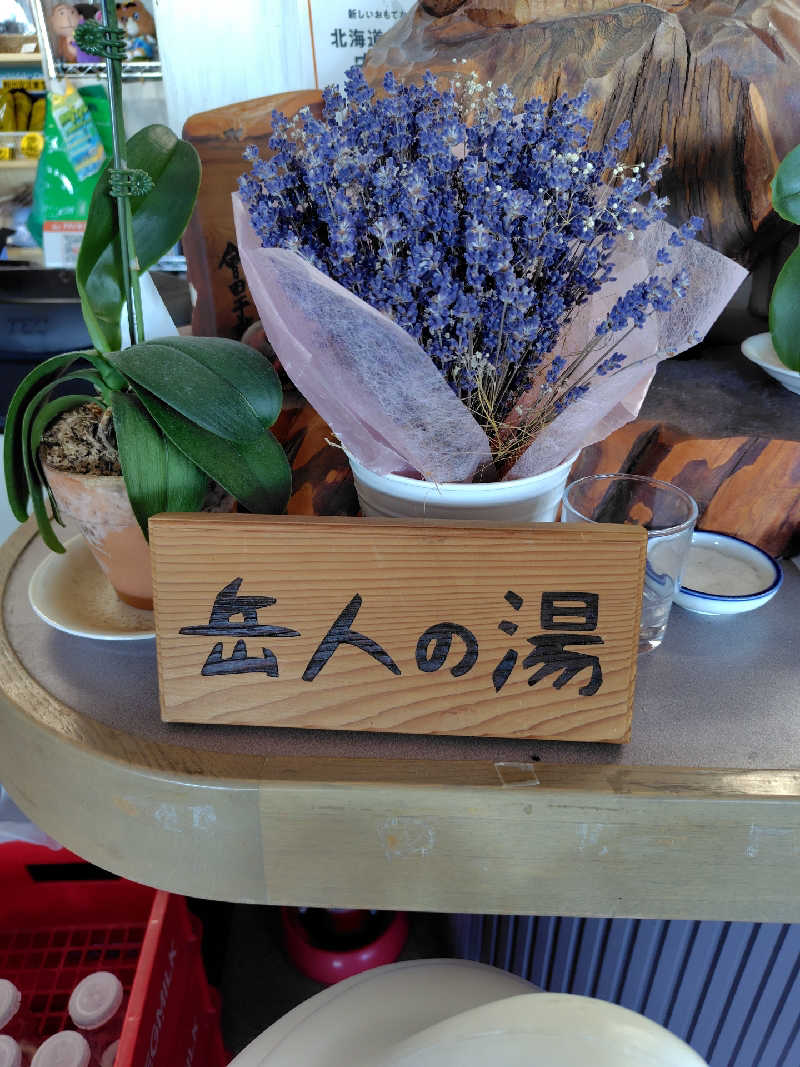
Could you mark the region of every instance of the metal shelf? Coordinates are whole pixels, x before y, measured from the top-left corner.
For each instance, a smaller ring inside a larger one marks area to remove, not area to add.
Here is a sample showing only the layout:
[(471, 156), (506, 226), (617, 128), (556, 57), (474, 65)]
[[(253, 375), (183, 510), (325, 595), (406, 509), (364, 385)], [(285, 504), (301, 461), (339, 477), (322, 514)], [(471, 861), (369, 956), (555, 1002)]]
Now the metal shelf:
[[(66, 77), (72, 79), (89, 78), (104, 78), (106, 74), (106, 65), (104, 61), (88, 63), (65, 63), (54, 54), (42, 0), (33, 0), (32, 7), (42, 54), (44, 74), (49, 81)], [(160, 79), (162, 75), (160, 62), (143, 60), (122, 64), (122, 76), (124, 80)]]
[[(66, 77), (72, 79), (91, 77), (106, 77), (106, 62), (90, 63), (64, 63), (56, 60), (55, 69), (57, 77)], [(122, 64), (122, 80), (153, 79), (158, 79), (162, 77), (161, 65), (159, 61), (137, 61)]]

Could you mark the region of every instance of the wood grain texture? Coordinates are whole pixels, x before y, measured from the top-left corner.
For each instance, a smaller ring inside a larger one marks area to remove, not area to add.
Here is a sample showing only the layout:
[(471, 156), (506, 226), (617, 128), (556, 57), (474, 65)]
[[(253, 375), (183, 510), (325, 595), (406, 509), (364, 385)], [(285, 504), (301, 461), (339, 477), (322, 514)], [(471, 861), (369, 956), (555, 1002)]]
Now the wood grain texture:
[(334, 443), (336, 439), (330, 427), (308, 403), (293, 411), (281, 440), (292, 468), (292, 493), (287, 509), (289, 515), (334, 515), (353, 516), (359, 513), (359, 504), (351, 470), (344, 451)]
[(249, 305), (240, 311), (235, 307), (238, 296), (230, 291), (233, 280), (230, 268), (224, 263), (226, 250), (235, 242), (231, 197), (248, 165), (242, 157), (248, 144), (256, 144), (265, 157), (269, 155), (268, 142), (272, 130), (271, 117), (273, 109), (292, 115), (307, 105), (317, 114), (321, 114), (321, 93), (311, 90), (281, 93), (215, 109), (191, 116), (184, 125), (183, 136), (195, 146), (201, 158), (203, 174), (195, 210), (183, 240), (190, 279), (198, 293), (192, 321), (193, 334), (200, 336), (221, 336), (238, 338), (257, 316), (248, 291), (244, 293)]
[(677, 484), (697, 500), (699, 513), (698, 528), (731, 534), (754, 543), (773, 556), (794, 555), (800, 548), (800, 443), (752, 436), (713, 439), (692, 437), (669, 425), (636, 419), (597, 444), (583, 450), (571, 472), (571, 479), (591, 474), (623, 472), (645, 475)]
[(286, 511), (293, 515), (358, 515), (359, 504), (350, 467), (343, 449), (336, 444), (336, 436), (326, 422), (305, 399), (291, 381), (267, 338), (260, 321), (255, 321), (244, 333), (241, 340), (261, 353), (269, 360), (278, 374), (283, 392), (281, 412), (271, 431), (284, 448), (292, 469), (292, 494)]
[(771, 210), (768, 186), (779, 161), (800, 139), (800, 117), (795, 98), (800, 68), (800, 8), (795, 0), (755, 0), (746, 4), (717, 4), (715, 0), (649, 4), (596, 0), (467, 0), (439, 18), (419, 5), (377, 42), (367, 55), (364, 71), (370, 83), (377, 86), (388, 69), (401, 78), (419, 80), (426, 70), (452, 77), (454, 60), (477, 73), (481, 82), (506, 83), (520, 100), (578, 93), (585, 85), (592, 95), (588, 111), (595, 121), (592, 142), (597, 147), (625, 119), (632, 123), (631, 160), (650, 160), (665, 143), (672, 157), (662, 188), (677, 218), (699, 215), (707, 221), (702, 237), (715, 248), (749, 265), (783, 231)]
[[(542, 524), (523, 527), (384, 520), (237, 516), (227, 523), (212, 517), (162, 515), (150, 521), (162, 718), (172, 721), (463, 735), (622, 742), (629, 738), (638, 644), (639, 615), (646, 537), (639, 527)], [(241, 578), (226, 609), (216, 621), (210, 614), (220, 591)], [(245, 634), (246, 623), (289, 628), (288, 635), (271, 637)], [(494, 673), (512, 648), (516, 654), (503, 681)], [(545, 616), (545, 591), (554, 592), (553, 618)], [(460, 634), (445, 637), (431, 628), (453, 624)], [(591, 620), (584, 595), (595, 596), (599, 607)], [(340, 644), (332, 628), (348, 611)], [(572, 632), (572, 639), (561, 649), (556, 634)], [(362, 634), (381, 646), (368, 653)], [(251, 596), (277, 599), (260, 607)], [(530, 685), (539, 670), (545, 677)]]

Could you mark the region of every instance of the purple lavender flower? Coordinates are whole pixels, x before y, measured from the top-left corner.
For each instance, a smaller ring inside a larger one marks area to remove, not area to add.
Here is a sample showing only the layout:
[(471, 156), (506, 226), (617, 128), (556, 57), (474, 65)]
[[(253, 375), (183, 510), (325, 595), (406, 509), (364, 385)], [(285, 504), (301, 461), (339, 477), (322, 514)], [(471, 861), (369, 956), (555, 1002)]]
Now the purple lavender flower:
[[(615, 349), (614, 336), (643, 325), (651, 314), (667, 310), (685, 294), (688, 278), (645, 278), (615, 301), (584, 353), (556, 355), (559, 339), (579, 308), (613, 276), (612, 254), (618, 238), (643, 230), (666, 213), (655, 189), (668, 158), (664, 148), (649, 165), (621, 166), (618, 161), (630, 141), (630, 125), (624, 122), (599, 151), (588, 148), (587, 93), (552, 101), (528, 100), (520, 107), (506, 86), (493, 90), (459, 77), (443, 90), (429, 71), (420, 85), (404, 84), (387, 72), (380, 98), (367, 84), (360, 69), (347, 73), (343, 90), (325, 89), (321, 120), (305, 110), (291, 121), (275, 113), (268, 160), (252, 146), (244, 152), (252, 171), (240, 179), (239, 190), (262, 244), (291, 248), (404, 328), (419, 342), (457, 394), (483, 419), (476, 395), (492, 395), (492, 424), (502, 424), (526, 390), (540, 388), (539, 422), (548, 420), (587, 391), (587, 366), (602, 376), (617, 369), (625, 357)], [(669, 243), (680, 246), (697, 233), (703, 221), (693, 218), (675, 233)], [(656, 262), (671, 263), (668, 249), (661, 249)]]
[(597, 365), (595, 373), (601, 376), (604, 376), (618, 369), (627, 358), (625, 354), (616, 350), (612, 355), (604, 359)]

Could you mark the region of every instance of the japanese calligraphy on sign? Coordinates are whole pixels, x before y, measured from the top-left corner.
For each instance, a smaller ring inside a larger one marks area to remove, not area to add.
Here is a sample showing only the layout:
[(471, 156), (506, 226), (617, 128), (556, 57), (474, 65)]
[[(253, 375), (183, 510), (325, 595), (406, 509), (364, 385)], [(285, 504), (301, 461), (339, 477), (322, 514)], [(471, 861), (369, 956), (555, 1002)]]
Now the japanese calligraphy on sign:
[(238, 516), (159, 516), (151, 522), (162, 713), (166, 720), (619, 741), (629, 736), (645, 544), (638, 527), (571, 526), (501, 527), (410, 524), (372, 520)]
[(310, 0), (310, 12), (319, 87), (342, 82), (345, 71), (351, 67), (363, 65), (366, 53), (414, 4), (414, 0), (372, 0), (368, 3), (355, 4), (350, 0)]
[(226, 286), (231, 295), (230, 309), (235, 317), (236, 327), (237, 325), (240, 335), (253, 320), (254, 316), (247, 313), (247, 309), (254, 307), (249, 297), (239, 254), (238, 249), (234, 243), (229, 241), (224, 249), (218, 265), (218, 270), (230, 273), (230, 283)]

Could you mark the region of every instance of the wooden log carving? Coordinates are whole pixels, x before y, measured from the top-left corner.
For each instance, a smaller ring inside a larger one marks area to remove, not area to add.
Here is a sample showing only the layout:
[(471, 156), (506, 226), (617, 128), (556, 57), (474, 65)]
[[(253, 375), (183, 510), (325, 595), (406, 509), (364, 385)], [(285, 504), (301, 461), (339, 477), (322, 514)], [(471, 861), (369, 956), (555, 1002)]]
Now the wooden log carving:
[(780, 159), (800, 140), (800, 110), (796, 91), (800, 80), (800, 5), (797, 0), (735, 0), (722, 6), (714, 0), (660, 0), (650, 4), (595, 0), (425, 0), (383, 35), (368, 54), (364, 74), (377, 86), (387, 69), (404, 79), (419, 79), (427, 68), (438, 74), (453, 75), (453, 60), (465, 60), (483, 82), (506, 83), (519, 99), (577, 93), (586, 85), (592, 95), (589, 111), (596, 124), (592, 137), (597, 145), (625, 118), (632, 123), (631, 160), (650, 160), (665, 143), (673, 157), (661, 191), (672, 200), (675, 220), (695, 214), (707, 219), (703, 236), (713, 247), (749, 266), (783, 231), (771, 210), (769, 184)]
[[(700, 528), (732, 534), (758, 545), (775, 557), (800, 553), (800, 442), (749, 436), (722, 438), (697, 438), (665, 423), (636, 419), (580, 453), (570, 473), (570, 480), (594, 474), (618, 472), (645, 475), (681, 486), (698, 502)], [(284, 409), (274, 429), (292, 464), (293, 491), (287, 511), (293, 515), (358, 515), (358, 502), (349, 465), (329, 426), (284, 377)], [(243, 339), (275, 362), (274, 355), (259, 323), (250, 328)]]
[(775, 440), (754, 436), (708, 439), (692, 437), (671, 426), (643, 420), (635, 420), (609, 436), (606, 440), (584, 449), (572, 469), (570, 480), (591, 474), (620, 472), (640, 474), (671, 482), (683, 488), (697, 500), (699, 512), (698, 527), (731, 534), (756, 544), (773, 556), (792, 555), (800, 550), (800, 442)]
[[(757, 545), (774, 556), (791, 556), (800, 552), (800, 442), (749, 436), (722, 438), (695, 438), (673, 426), (648, 420), (634, 420), (594, 445), (583, 449), (570, 472), (570, 481), (594, 474), (622, 472), (649, 476), (678, 485), (691, 494), (699, 504), (698, 528), (732, 534)], [(293, 491), (287, 511), (293, 515), (358, 515), (358, 501), (347, 459), (324, 420), (290, 387), (285, 394), (284, 411), (273, 430), (287, 452), (293, 471)], [(268, 345), (259, 326), (248, 331), (247, 341), (269, 355)]]
[(287, 509), (289, 515), (354, 516), (359, 513), (359, 504), (349, 463), (343, 450), (336, 442), (335, 434), (323, 419), (298, 391), (286, 374), (266, 336), (260, 322), (256, 322), (247, 329), (241, 340), (263, 354), (272, 364), (279, 376), (283, 390), (282, 410), (271, 431), (283, 447), (292, 468), (292, 493)]

